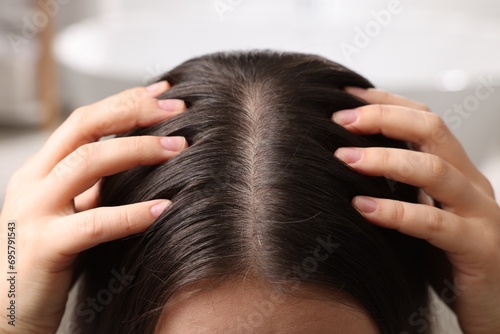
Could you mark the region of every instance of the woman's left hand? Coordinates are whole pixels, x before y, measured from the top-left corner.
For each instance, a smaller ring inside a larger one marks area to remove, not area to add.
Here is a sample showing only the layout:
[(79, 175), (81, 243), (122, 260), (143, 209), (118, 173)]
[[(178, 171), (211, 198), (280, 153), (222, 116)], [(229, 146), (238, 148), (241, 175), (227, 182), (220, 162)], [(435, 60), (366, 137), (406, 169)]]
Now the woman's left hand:
[[(411, 142), (417, 151), (389, 148), (339, 148), (334, 155), (362, 174), (381, 176), (421, 188), (428, 196), (441, 203), (441, 208), (425, 204), (417, 204), (385, 199), (358, 196), (353, 199), (353, 205), (372, 223), (386, 228), (395, 229), (405, 234), (422, 239), (443, 250), (451, 266), (454, 298), (447, 297), (464, 333), (479, 334), (500, 333), (500, 208), (495, 200), (493, 190), (489, 182), (473, 164), (458, 141), (439, 116), (429, 111), (427, 107), (411, 100), (376, 89), (347, 88), (346, 91), (372, 104), (355, 109), (334, 113), (333, 120), (354, 133), (367, 135), (379, 133), (392, 138)], [(435, 291), (443, 298), (444, 291)]]

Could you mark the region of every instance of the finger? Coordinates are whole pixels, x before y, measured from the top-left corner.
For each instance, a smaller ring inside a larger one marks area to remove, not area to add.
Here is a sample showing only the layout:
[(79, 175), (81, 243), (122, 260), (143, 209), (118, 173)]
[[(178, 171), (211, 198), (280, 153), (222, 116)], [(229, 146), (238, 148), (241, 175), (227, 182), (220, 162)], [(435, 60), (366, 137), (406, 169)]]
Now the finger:
[(402, 233), (425, 240), (444, 251), (463, 254), (469, 254), (478, 248), (474, 236), (476, 232), (464, 219), (452, 213), (433, 207), (423, 204), (408, 203), (394, 200), (358, 196), (353, 199), (353, 204), (370, 222), (383, 227), (397, 230)]
[(113, 134), (122, 133), (137, 127), (147, 127), (174, 116), (185, 110), (185, 103), (180, 100), (157, 100), (155, 97), (161, 94), (170, 86), (165, 82), (161, 82), (151, 88), (139, 87), (130, 89), (88, 106), (82, 107), (73, 112), (68, 118), (51, 136), (36, 156), (40, 176), (46, 176), (56, 164), (80, 146), (84, 144), (96, 141), (101, 137)]
[(364, 174), (375, 176), (383, 176), (389, 179), (409, 184), (420, 188), (452, 212), (459, 212), (465, 215), (471, 215), (481, 211), (484, 205), (484, 199), (480, 192), (454, 167), (442, 159), (432, 154), (401, 149), (372, 147), (368, 148), (339, 148), (334, 155), (356, 170)]
[(80, 194), (91, 187), (101, 178), (110, 175), (141, 165), (151, 165), (161, 163), (171, 158), (187, 147), (187, 142), (184, 137), (169, 137), (140, 136), (136, 137), (123, 137), (84, 145), (59, 162), (44, 181), (44, 189), (57, 189), (57, 191), (48, 192), (45, 199), (47, 207), (64, 205)]
[(99, 180), (95, 185), (81, 194), (77, 196), (74, 200), (75, 208), (75, 212), (79, 212), (89, 210), (97, 207), (99, 199), (99, 192), (101, 180)]
[(51, 228), (50, 240), (57, 240), (57, 251), (64, 255), (74, 255), (78, 253), (102, 243), (122, 238), (145, 231), (154, 221), (171, 203), (169, 200), (156, 200), (115, 207), (101, 207), (67, 216), (60, 220), (53, 222), (58, 225)]
[(372, 88), (365, 89), (358, 87), (346, 87), (345, 89), (348, 93), (356, 96), (364, 100), (370, 104), (386, 104), (404, 106), (409, 108), (422, 110), (425, 111), (431, 111), (427, 106), (423, 104), (404, 97), (396, 94), (390, 93), (386, 91), (380, 89)]
[(391, 138), (412, 142), (418, 150), (437, 155), (460, 170), (463, 174), (478, 186), (490, 192), (491, 188), (487, 179), (474, 165), (460, 143), (438, 115), (431, 113), (399, 106), (383, 105), (369, 105), (351, 110), (343, 110), (333, 114), (333, 120), (354, 133), (361, 134), (381, 134)]

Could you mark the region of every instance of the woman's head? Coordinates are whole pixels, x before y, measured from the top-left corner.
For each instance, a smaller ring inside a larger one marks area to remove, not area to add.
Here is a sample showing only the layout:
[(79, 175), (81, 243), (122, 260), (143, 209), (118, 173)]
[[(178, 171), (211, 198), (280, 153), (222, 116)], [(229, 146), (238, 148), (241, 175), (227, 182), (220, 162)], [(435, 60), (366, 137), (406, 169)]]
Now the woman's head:
[[(201, 305), (217, 300), (218, 307), (212, 308), (215, 319), (205, 318), (208, 329), (231, 333), (267, 332), (286, 333), (286, 324), (301, 323), (315, 313), (319, 318), (334, 321), (321, 327), (304, 327), (300, 333), (307, 333), (307, 328), (333, 334), (342, 327), (327, 329), (343, 319), (348, 326), (354, 323), (345, 309), (355, 309), (365, 325), (374, 327), (381, 333), (413, 332), (408, 319), (413, 312), (427, 305), (427, 286), (422, 241), (374, 226), (352, 207), (351, 200), (356, 194), (417, 202), (417, 188), (383, 179), (359, 174), (334, 157), (333, 152), (341, 146), (380, 146), (406, 148), (405, 144), (379, 136), (357, 136), (331, 121), (331, 115), (338, 110), (358, 107), (366, 103), (342, 91), (345, 86), (372, 87), (371, 83), (354, 72), (319, 56), (263, 51), (259, 52), (217, 53), (191, 59), (162, 76), (173, 86), (161, 98), (177, 98), (185, 101), (188, 108), (186, 112), (153, 127), (136, 129), (125, 135), (178, 135), (186, 137), (189, 147), (174, 158), (158, 166), (143, 166), (103, 179), (100, 205), (112, 206), (159, 198), (171, 199), (172, 204), (144, 234), (104, 244), (88, 252), (81, 298), (97, 295), (119, 271), (134, 279), (91, 317), (77, 316), (84, 332), (133, 333), (151, 333), (167, 329), (184, 315), (207, 314)], [(249, 319), (249, 303), (267, 297), (275, 311)], [(199, 333), (210, 333), (201, 320)], [(368, 333), (363, 326), (358, 333)], [(346, 332), (356, 333), (352, 326)]]

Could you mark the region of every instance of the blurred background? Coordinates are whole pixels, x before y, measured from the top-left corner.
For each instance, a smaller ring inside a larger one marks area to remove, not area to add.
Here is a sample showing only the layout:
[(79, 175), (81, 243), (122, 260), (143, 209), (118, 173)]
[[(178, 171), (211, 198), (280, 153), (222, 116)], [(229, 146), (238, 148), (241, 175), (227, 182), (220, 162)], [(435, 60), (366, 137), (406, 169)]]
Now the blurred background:
[(349, 0), (194, 0), (184, 1), (162, 0), (0, 0), (0, 204), (9, 177), (28, 157), (39, 149), (51, 131), (77, 107), (94, 102), (128, 87), (146, 84), (165, 71), (194, 56), (221, 50), (268, 48), (319, 54), (350, 67), (368, 78), (377, 86), (423, 102), (442, 117), (463, 144), (474, 161), (493, 183), (500, 194), (500, 68), (500, 2), (493, 0)]

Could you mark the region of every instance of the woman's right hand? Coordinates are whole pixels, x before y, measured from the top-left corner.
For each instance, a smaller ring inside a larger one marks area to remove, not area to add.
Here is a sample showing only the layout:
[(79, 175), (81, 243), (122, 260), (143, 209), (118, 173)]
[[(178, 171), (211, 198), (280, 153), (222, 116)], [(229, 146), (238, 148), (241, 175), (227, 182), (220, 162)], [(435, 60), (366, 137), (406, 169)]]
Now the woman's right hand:
[(10, 333), (55, 333), (62, 318), (73, 276), (74, 262), (79, 253), (101, 243), (143, 232), (162, 212), (171, 203), (167, 200), (158, 200), (122, 206), (96, 208), (98, 183), (101, 178), (140, 165), (151, 165), (165, 162), (188, 146), (184, 137), (159, 137), (147, 136), (116, 138), (98, 142), (102, 136), (125, 132), (136, 127), (146, 127), (167, 119), (185, 110), (184, 102), (179, 100), (157, 100), (158, 96), (169, 88), (168, 82), (163, 81), (145, 88), (141, 87), (128, 90), (91, 105), (77, 109), (51, 136), (41, 150), (13, 175), (9, 182), (5, 200), (0, 217), (0, 243), (2, 247), (0, 255), (0, 268), (2, 276), (0, 283), (1, 302), (0, 331)]

